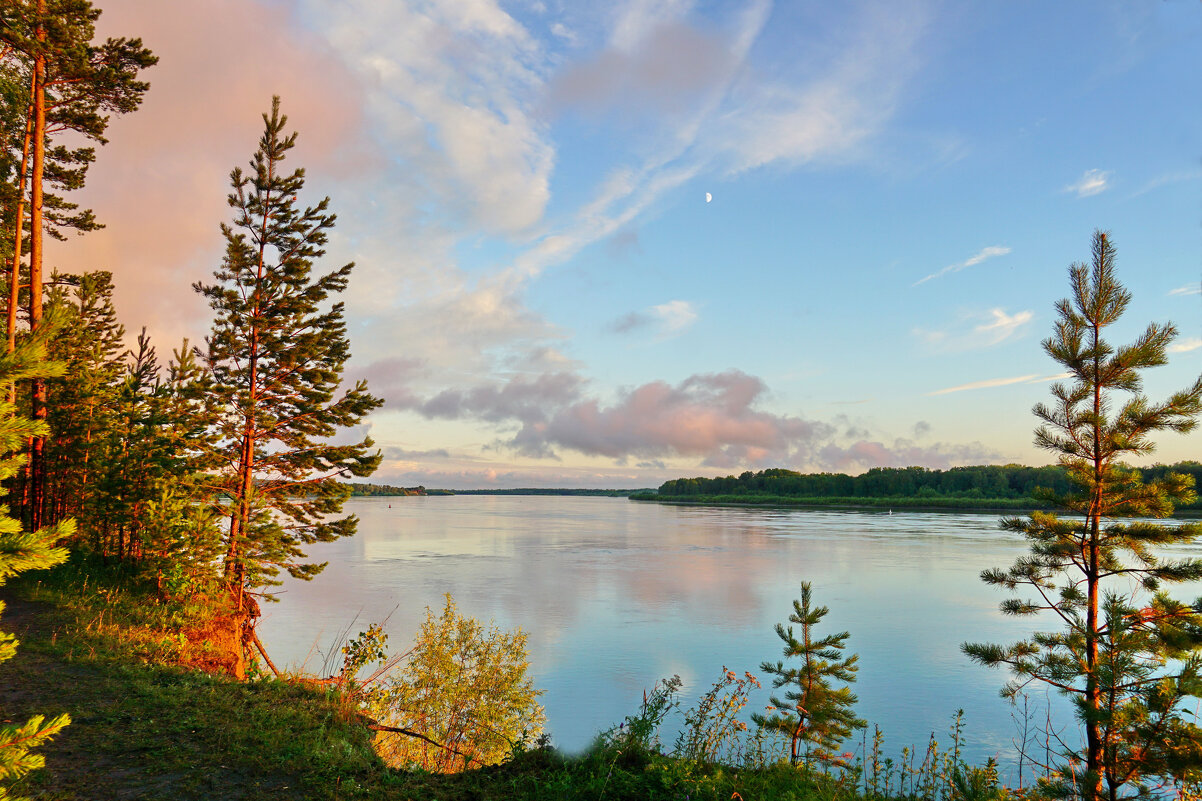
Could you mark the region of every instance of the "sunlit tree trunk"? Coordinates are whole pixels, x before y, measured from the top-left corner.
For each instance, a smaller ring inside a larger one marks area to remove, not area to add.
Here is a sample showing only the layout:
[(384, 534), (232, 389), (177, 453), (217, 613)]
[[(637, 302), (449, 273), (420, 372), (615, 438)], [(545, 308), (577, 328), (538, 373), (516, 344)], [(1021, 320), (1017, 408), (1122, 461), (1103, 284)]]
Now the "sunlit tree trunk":
[[(38, 0), (36, 36), (40, 46), (35, 58), (34, 69), (31, 194), (30, 211), (30, 295), (29, 322), (31, 332), (37, 331), (42, 321), (43, 219), (43, 188), (46, 134), (46, 55), (44, 49), (46, 38), (46, 0)], [(36, 529), (42, 526), (42, 506), (45, 484), (45, 434), (32, 437), (29, 462), (30, 468), (29, 516), (31, 528)], [(34, 378), (32, 384), (32, 402), (31, 413), (34, 420), (40, 423), (47, 419), (45, 378)]]
[[(18, 314), (20, 281), (20, 268), (22, 260), (24, 238), (23, 234), (25, 205), (26, 180), (29, 163), (33, 122), (33, 101), (36, 90), (36, 83), (31, 75), (30, 88), (30, 104), (27, 110), (14, 214), (13, 249), (9, 272), (9, 302), (7, 312), (7, 353), (12, 353), (16, 346), (16, 330)], [(16, 389), (15, 383), (8, 386), (8, 402), (15, 405)]]

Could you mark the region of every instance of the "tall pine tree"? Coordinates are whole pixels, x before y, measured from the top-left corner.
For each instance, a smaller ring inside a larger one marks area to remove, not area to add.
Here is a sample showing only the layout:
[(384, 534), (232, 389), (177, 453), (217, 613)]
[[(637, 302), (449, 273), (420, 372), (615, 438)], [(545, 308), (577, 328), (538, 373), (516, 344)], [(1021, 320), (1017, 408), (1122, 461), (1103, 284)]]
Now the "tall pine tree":
[[(1202, 770), (1202, 731), (1182, 715), (1182, 701), (1202, 695), (1202, 617), (1196, 608), (1173, 601), (1160, 589), (1163, 585), (1202, 579), (1202, 560), (1163, 560), (1155, 549), (1190, 542), (1202, 534), (1202, 524), (1166, 525), (1147, 520), (1171, 515), (1175, 504), (1193, 501), (1192, 477), (1170, 473), (1145, 484), (1139, 473), (1119, 460), (1153, 453), (1153, 436), (1162, 431), (1189, 432), (1202, 412), (1202, 380), (1158, 403), (1141, 395), (1141, 370), (1166, 363), (1166, 350), (1177, 332), (1171, 324), (1150, 326), (1132, 345), (1113, 347), (1103, 337), (1104, 330), (1117, 322), (1130, 302), (1130, 293), (1115, 279), (1113, 247), (1105, 233), (1094, 235), (1092, 265), (1076, 264), (1069, 269), (1072, 297), (1059, 302), (1055, 334), (1043, 342), (1044, 350), (1070, 374), (1071, 382), (1052, 385), (1053, 404), (1039, 404), (1032, 410), (1041, 423), (1034, 440), (1038, 446), (1057, 454), (1076, 489), (1050, 499), (1071, 516), (1045, 512), (1002, 520), (1002, 528), (1024, 534), (1031, 550), (1007, 570), (987, 570), (981, 577), (988, 584), (1032, 593), (1030, 599), (1012, 598), (1001, 603), (1003, 613), (1022, 616), (1045, 614), (1061, 627), (1012, 645), (964, 644), (963, 651), (976, 662), (992, 667), (1007, 666), (1015, 676), (1002, 693), (1011, 697), (1031, 682), (1043, 682), (1072, 698), (1086, 738), (1083, 749), (1065, 747), (1057, 791), (1094, 801), (1144, 793), (1157, 780), (1180, 781), (1187, 773)], [(1146, 604), (1135, 603), (1141, 591), (1152, 595)]]
[[(29, 70), (30, 89), (20, 176), (23, 183), (28, 169), (29, 214), (28, 319), (30, 330), (38, 329), (43, 315), (44, 234), (57, 235), (60, 227), (85, 231), (97, 227), (90, 211), (79, 211), (76, 205), (46, 190), (49, 185), (69, 190), (81, 188), (95, 152), (91, 146), (74, 147), (62, 144), (63, 133), (102, 145), (110, 114), (125, 114), (136, 109), (149, 85), (137, 79), (140, 71), (156, 63), (156, 57), (137, 39), (111, 38), (94, 45), (95, 23), (101, 12), (87, 0), (6, 0), (0, 11), (0, 45), (8, 57), (23, 61)], [(31, 444), (29, 509), (34, 528), (42, 521), (45, 476), (45, 437), (34, 437)], [(16, 302), (22, 281), (20, 271), (22, 220), (20, 212), (14, 216), (14, 239), (8, 317), (10, 350), (14, 341), (17, 315)], [(32, 384), (32, 411), (35, 419), (44, 420), (47, 414), (45, 381), (36, 377)]]
[[(210, 395), (222, 414), (219, 425), (220, 490), (230, 501), (218, 508), (229, 517), (223, 572), (237, 608), (250, 616), (254, 611), (246, 590), (274, 583), (280, 568), (301, 579), (312, 578), (325, 565), (305, 564), (304, 546), (354, 534), (357, 520), (352, 516), (336, 517), (350, 491), (339, 478), (371, 475), (380, 460), (369, 439), (354, 445), (331, 445), (325, 441), (341, 428), (355, 425), (382, 401), (370, 395), (364, 382), (342, 389), (342, 370), (350, 355), (342, 304), (328, 299), (346, 288), (352, 264), (315, 277), (312, 266), (321, 256), (336, 217), (328, 212), (328, 197), (311, 207), (297, 205), (304, 183), (304, 170), (284, 171), (283, 162), (296, 141), (296, 133), (285, 134), (286, 121), (276, 96), (248, 174), (237, 168), (231, 173), (233, 224), (221, 226), (227, 250), (214, 284), (195, 284), (216, 312), (204, 359), (211, 375)], [(246, 633), (249, 638), (253, 622), (248, 616)]]

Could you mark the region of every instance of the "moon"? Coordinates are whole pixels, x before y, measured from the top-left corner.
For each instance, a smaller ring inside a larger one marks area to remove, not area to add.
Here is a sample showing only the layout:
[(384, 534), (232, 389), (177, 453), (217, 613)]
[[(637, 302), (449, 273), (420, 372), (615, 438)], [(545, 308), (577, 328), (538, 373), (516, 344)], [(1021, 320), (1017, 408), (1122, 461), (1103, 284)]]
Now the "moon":
[(712, 194), (708, 192), (707, 192), (705, 196), (706, 203), (710, 203), (712, 200)]

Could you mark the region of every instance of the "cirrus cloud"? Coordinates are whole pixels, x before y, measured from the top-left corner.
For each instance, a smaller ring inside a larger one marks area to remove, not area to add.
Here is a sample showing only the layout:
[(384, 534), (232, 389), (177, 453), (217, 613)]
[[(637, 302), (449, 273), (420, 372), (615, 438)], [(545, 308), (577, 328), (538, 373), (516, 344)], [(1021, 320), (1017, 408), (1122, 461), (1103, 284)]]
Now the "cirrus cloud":
[(974, 266), (994, 257), (1006, 255), (1011, 252), (1011, 248), (1006, 246), (987, 246), (964, 261), (949, 265), (915, 282), (912, 286), (918, 286), (929, 281), (939, 278), (947, 274), (958, 272), (966, 268)]
[(1018, 384), (1028, 384), (1043, 383), (1049, 381), (1058, 380), (1069, 377), (1071, 373), (1061, 373), (1049, 376), (1041, 376), (1037, 374), (1030, 374), (1021, 376), (989, 379), (977, 381), (929, 392), (926, 396), (936, 396), (971, 390), (993, 388)]
[(1109, 187), (1110, 172), (1097, 169), (1088, 169), (1079, 180), (1062, 188), (1064, 192), (1075, 193), (1078, 198), (1093, 196), (1106, 191)]
[(1202, 347), (1202, 339), (1196, 338), (1189, 338), (1175, 344), (1171, 345), (1167, 349), (1169, 353), (1183, 353), (1192, 351)]
[(1008, 314), (1003, 308), (992, 308), (985, 315), (975, 314), (965, 314), (953, 328), (937, 330), (933, 329), (915, 328), (913, 334), (927, 345), (937, 350), (957, 352), (995, 346), (1022, 333), (1034, 318), (1033, 312), (1026, 310)]

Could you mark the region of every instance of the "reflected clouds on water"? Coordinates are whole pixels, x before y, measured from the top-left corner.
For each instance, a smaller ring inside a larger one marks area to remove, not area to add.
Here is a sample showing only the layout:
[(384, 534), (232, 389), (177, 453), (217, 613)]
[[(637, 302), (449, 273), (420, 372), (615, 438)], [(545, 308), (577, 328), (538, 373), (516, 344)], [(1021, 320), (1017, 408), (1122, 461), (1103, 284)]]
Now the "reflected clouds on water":
[[(409, 642), (428, 606), (438, 607), (449, 591), (463, 613), (507, 628), (522, 627), (529, 635), (530, 660), (556, 745), (573, 751), (585, 747), (596, 733), (635, 711), (643, 690), (664, 676), (681, 675), (687, 704), (719, 677), (722, 666), (756, 672), (761, 662), (781, 656), (773, 625), (786, 620), (802, 579), (813, 582), (816, 602), (831, 608), (825, 626), (851, 632), (848, 648), (860, 655), (858, 715), (882, 726), (891, 749), (923, 743), (932, 730), (942, 736), (957, 708), (968, 709), (969, 755), (1008, 757), (1013, 731), (1009, 707), (996, 695), (1006, 676), (972, 665), (958, 651), (965, 640), (1010, 642), (1029, 634), (1031, 621), (1002, 618), (996, 606), (1005, 595), (979, 582), (984, 568), (1007, 566), (1025, 549), (1020, 537), (999, 531), (997, 515), (736, 509), (668, 506), (610, 498), (539, 496), (356, 498), (346, 507), (361, 518), (358, 536), (313, 548), (311, 557), (330, 564), (312, 583), (286, 581), (280, 604), (268, 606), (260, 631), (277, 661), (299, 665), (312, 650), (337, 654), (338, 635), (384, 619), (395, 651)], [(311, 656), (308, 665), (318, 670), (322, 656)]]

